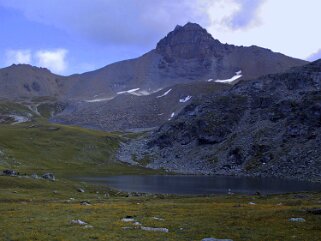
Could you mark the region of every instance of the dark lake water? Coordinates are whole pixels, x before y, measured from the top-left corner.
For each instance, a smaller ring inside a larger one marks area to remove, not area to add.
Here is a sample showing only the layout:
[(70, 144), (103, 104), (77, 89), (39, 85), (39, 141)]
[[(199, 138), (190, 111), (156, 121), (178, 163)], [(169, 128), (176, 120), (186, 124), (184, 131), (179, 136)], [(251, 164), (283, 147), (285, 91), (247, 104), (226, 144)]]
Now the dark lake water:
[(286, 180), (274, 178), (262, 178), (240, 177), (214, 176), (163, 176), (159, 175), (147, 176), (138, 176), (120, 176), (98, 177), (83, 177), (78, 179), (91, 183), (107, 185), (112, 188), (127, 192), (138, 192), (143, 193), (166, 194), (189, 195), (220, 194), (225, 194), (231, 192), (241, 194), (254, 194), (255, 192), (259, 192), (263, 194), (275, 194), (306, 191), (312, 191), (321, 192), (321, 183), (316, 183), (290, 180)]

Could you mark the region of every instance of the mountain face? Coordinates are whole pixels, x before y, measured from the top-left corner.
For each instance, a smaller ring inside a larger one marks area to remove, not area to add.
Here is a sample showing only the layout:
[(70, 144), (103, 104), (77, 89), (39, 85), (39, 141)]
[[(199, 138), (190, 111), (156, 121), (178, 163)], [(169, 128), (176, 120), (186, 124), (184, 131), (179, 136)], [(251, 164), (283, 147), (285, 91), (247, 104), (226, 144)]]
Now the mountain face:
[(160, 40), (155, 49), (138, 58), (130, 60), (123, 61), (109, 65), (101, 69), (83, 74), (70, 77), (72, 85), (70, 88), (66, 97), (69, 99), (89, 99), (95, 96), (98, 98), (110, 98), (114, 96), (119, 92), (138, 88), (145, 94), (152, 93), (156, 91), (176, 84), (189, 83), (197, 81), (202, 81), (222, 79), (228, 79), (235, 75), (235, 72), (242, 71), (243, 79), (254, 78), (265, 74), (282, 72), (294, 66), (300, 66), (307, 63), (306, 61), (291, 58), (281, 54), (273, 52), (269, 50), (254, 46), (250, 47), (239, 47), (227, 44), (223, 44), (216, 40), (204, 29), (197, 24), (189, 23), (182, 27), (178, 26), (164, 38)]
[(205, 96), (192, 100), (178, 115), (155, 131), (148, 137), (123, 146), (119, 156), (121, 160), (138, 164), (142, 160), (149, 162), (148, 167), (157, 168), (164, 168), (168, 170), (185, 173), (221, 174), (228, 175), (251, 175), (274, 176), (317, 180), (321, 180), (321, 117), (321, 59), (305, 66), (294, 68), (287, 72), (240, 82), (228, 90), (212, 96)]
[[(178, 26), (158, 43), (155, 49), (138, 58), (119, 62), (91, 72), (65, 77), (55, 75), (46, 69), (23, 65), (15, 65), (0, 70), (0, 97), (11, 100), (28, 101), (29, 107), (38, 112), (41, 108), (46, 116), (52, 117), (51, 121), (106, 130), (121, 130), (157, 127), (172, 118), (172, 114), (176, 115), (188, 103), (179, 101), (189, 96), (195, 99), (200, 95), (217, 93), (231, 87), (231, 86), (217, 84), (216, 80), (235, 79), (239, 80), (253, 78), (270, 73), (283, 72), (294, 66), (301, 66), (307, 62), (296, 59), (258, 47), (239, 47), (221, 43), (210, 35), (207, 31), (197, 24), (189, 23), (184, 26)], [(50, 97), (50, 104), (44, 101), (40, 103), (31, 101), (36, 97)], [(169, 95), (162, 98), (156, 97), (170, 89), (174, 89)]]

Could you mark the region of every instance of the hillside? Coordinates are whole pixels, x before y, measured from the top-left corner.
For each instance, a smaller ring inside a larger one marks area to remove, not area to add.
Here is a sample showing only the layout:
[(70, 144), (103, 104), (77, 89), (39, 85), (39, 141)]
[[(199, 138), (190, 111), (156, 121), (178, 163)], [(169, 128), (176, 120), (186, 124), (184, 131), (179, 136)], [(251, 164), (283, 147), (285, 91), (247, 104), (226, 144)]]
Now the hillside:
[(295, 68), (285, 73), (277, 74), (240, 82), (231, 89), (220, 94), (195, 99), (177, 116), (152, 133), (147, 139), (142, 139), (125, 146), (119, 156), (124, 161), (133, 162), (132, 155), (136, 156), (136, 160), (145, 160), (150, 168), (162, 168), (183, 173), (196, 173), (234, 175), (256, 175), (321, 180), (321, 161), (320, 157), (321, 129), (321, 62), (320, 60), (304, 66)]

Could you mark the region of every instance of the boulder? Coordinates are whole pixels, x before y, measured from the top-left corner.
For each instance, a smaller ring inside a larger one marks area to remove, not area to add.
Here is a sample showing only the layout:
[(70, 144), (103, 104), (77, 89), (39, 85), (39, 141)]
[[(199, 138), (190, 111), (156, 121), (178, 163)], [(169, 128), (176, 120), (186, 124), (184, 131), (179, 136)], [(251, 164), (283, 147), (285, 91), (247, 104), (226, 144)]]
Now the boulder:
[(10, 176), (15, 176), (19, 175), (19, 173), (13, 170), (3, 170), (3, 175)]
[(41, 177), (44, 179), (50, 180), (51, 181), (55, 181), (56, 180), (55, 176), (51, 173), (46, 173)]

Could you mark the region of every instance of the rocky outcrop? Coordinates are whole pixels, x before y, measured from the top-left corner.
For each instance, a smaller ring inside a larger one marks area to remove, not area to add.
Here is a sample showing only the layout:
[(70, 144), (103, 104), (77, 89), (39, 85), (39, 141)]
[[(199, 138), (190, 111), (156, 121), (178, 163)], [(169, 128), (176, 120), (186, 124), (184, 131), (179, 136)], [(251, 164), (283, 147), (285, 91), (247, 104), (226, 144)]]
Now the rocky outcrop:
[(286, 73), (271, 75), (256, 79), (240, 82), (231, 89), (220, 94), (199, 98), (184, 108), (182, 112), (171, 121), (163, 125), (148, 137), (124, 148), (128, 153), (135, 154), (137, 160), (149, 157), (148, 167), (161, 168), (184, 173), (193, 173), (239, 175), (255, 175), (284, 177), (304, 179), (321, 180), (321, 152), (319, 147), (321, 143), (321, 59), (303, 67), (296, 68)]

